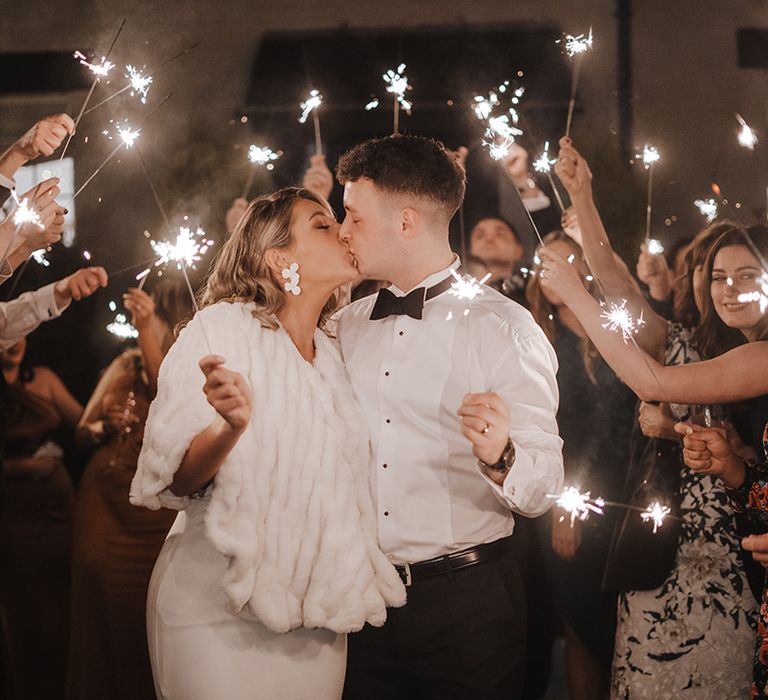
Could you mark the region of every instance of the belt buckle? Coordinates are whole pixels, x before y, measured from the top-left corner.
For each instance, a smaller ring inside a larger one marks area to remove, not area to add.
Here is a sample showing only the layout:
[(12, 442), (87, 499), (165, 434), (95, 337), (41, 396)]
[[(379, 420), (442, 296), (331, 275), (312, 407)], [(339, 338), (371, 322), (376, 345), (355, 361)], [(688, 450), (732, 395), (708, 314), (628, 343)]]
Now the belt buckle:
[(412, 575), (410, 565), (411, 564), (405, 563), (401, 565), (404, 572), (400, 576), (403, 581), (405, 587), (410, 587), (412, 584)]

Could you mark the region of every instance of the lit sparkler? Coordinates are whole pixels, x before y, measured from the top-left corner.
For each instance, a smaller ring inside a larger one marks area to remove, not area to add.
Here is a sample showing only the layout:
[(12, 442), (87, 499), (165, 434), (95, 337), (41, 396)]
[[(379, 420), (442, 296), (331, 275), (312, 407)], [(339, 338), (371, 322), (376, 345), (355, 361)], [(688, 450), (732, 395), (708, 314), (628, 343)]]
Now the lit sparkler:
[(121, 339), (135, 339), (139, 336), (137, 329), (129, 322), (124, 314), (118, 313), (113, 321), (106, 326), (106, 329), (112, 334)]
[(449, 293), (461, 300), (472, 301), (478, 296), (483, 295), (484, 291), (482, 286), (491, 276), (490, 272), (479, 281), (474, 277), (468, 274), (460, 275), (452, 268), (451, 273), (455, 280), (452, 284)]
[(575, 105), (582, 60), (584, 53), (591, 49), (593, 44), (593, 38), (592, 27), (586, 37), (582, 34), (577, 36), (567, 35), (560, 42), (564, 43), (566, 53), (573, 64), (570, 96), (568, 107), (566, 125), (566, 137), (570, 137), (570, 132)]
[(44, 267), (50, 267), (50, 261), (46, 258), (47, 248), (41, 248), (43, 249), (36, 250), (32, 252), (31, 257), (35, 262)]
[(549, 147), (549, 141), (545, 142), (543, 150), (541, 154), (533, 163), (534, 171), (542, 173), (551, 173), (552, 166), (557, 162), (557, 158), (550, 159), (548, 151)]
[(637, 158), (641, 158), (646, 169), (650, 169), (652, 165), (660, 160), (660, 154), (657, 147), (646, 144), (645, 143), (642, 154), (638, 154)]
[[(74, 121), (74, 130), (69, 134), (63, 149), (59, 158), (57, 172), (61, 170), (61, 165), (76, 130), (83, 116), (101, 76), (99, 74), (101, 71), (105, 75), (114, 66), (111, 63), (107, 69), (107, 59), (115, 45), (121, 33), (127, 19), (123, 19), (105, 56), (103, 57), (101, 66), (94, 70), (90, 68), (94, 74), (94, 78), (77, 116)], [(84, 54), (76, 50), (74, 57), (79, 60), (81, 64), (89, 67), (91, 66)]]
[[(116, 126), (117, 134), (117, 138), (121, 141), (72, 196), (68, 203), (71, 203), (122, 148), (129, 149), (133, 147), (140, 134), (140, 130), (135, 130), (128, 126)], [(108, 130), (102, 131), (110, 141), (115, 139)]]
[(300, 108), (302, 112), (299, 118), (300, 123), (305, 123), (310, 114), (322, 104), (322, 96), (317, 89), (312, 89), (306, 101), (300, 103)]
[(404, 72), (407, 64), (401, 63), (396, 70), (390, 69), (382, 76), (387, 86), (385, 90), (393, 95), (394, 115), (393, 133), (399, 133), (399, 111), (401, 107), (409, 115), (411, 114), (412, 102), (405, 98), (406, 91), (413, 90)]
[(659, 240), (655, 239), (647, 239), (646, 244), (647, 252), (652, 255), (662, 255), (665, 250), (663, 244)]
[(603, 328), (613, 332), (621, 332), (625, 344), (634, 337), (645, 324), (642, 314), (636, 319), (627, 308), (627, 300), (623, 299), (621, 304), (609, 303), (607, 309), (601, 313), (601, 318), (607, 321), (603, 324)]
[(88, 61), (86, 56), (81, 51), (75, 51), (73, 55), (79, 62), (79, 63), (87, 68), (97, 77), (104, 77), (116, 66), (104, 57), (102, 58), (101, 63), (97, 64)]
[(299, 104), (302, 112), (299, 118), (300, 123), (305, 123), (311, 112), (312, 113), (315, 135), (316, 154), (322, 153), (322, 145), (318, 109), (321, 105), (323, 99), (321, 93), (316, 89), (312, 89), (306, 101)]
[(576, 55), (582, 54), (592, 48), (593, 42), (593, 33), (591, 27), (587, 36), (581, 34), (577, 36), (570, 35), (566, 35), (563, 41), (567, 55), (572, 59)]
[(156, 241), (151, 239), (150, 244), (153, 250), (158, 257), (153, 265), (160, 266), (175, 262), (180, 269), (184, 266), (194, 267), (194, 263), (200, 260), (214, 242), (206, 238), (205, 230), (198, 226), (194, 231), (189, 227), (180, 225), (175, 242), (164, 240)]
[(145, 104), (148, 91), (153, 79), (151, 75), (147, 75), (142, 73), (131, 65), (126, 65), (126, 76), (129, 80), (129, 84), (131, 91), (131, 97), (135, 94), (140, 95), (140, 101)]
[(26, 225), (34, 225), (41, 229), (44, 228), (37, 210), (30, 204), (30, 200), (26, 197), (20, 201), (16, 197), (15, 192), (12, 191), (14, 198), (17, 202), (17, 206), (12, 216), (12, 220), (18, 229)]
[(502, 160), (509, 156), (509, 151), (510, 147), (514, 142), (514, 138), (506, 138), (501, 140), (497, 138), (489, 140), (483, 140), (483, 145), (488, 147), (490, 157), (494, 160)]
[(379, 105), (379, 100), (377, 97), (373, 97), (365, 106), (365, 111), (370, 111), (377, 108)]
[(653, 533), (655, 534), (659, 528), (663, 525), (665, 519), (671, 512), (670, 508), (661, 504), (658, 502), (652, 502), (640, 515), (644, 522), (653, 521)]
[[(274, 161), (278, 160), (282, 155), (282, 151), (274, 151), (268, 147), (257, 146), (252, 144), (249, 148), (247, 157), (250, 162), (256, 166), (261, 167), (265, 167), (265, 169), (270, 171), (274, 169)], [(256, 168), (253, 167), (240, 198), (246, 199), (253, 183), (256, 173)]]
[(281, 151), (276, 152), (268, 147), (261, 147), (254, 145), (250, 145), (248, 153), (248, 160), (252, 163), (259, 166), (266, 166), (266, 169), (271, 170), (274, 168), (272, 162), (279, 159), (282, 155)]
[(694, 201), (694, 205), (706, 219), (707, 223), (711, 222), (718, 216), (718, 204), (712, 197), (706, 200), (698, 199)]
[(602, 498), (593, 499), (589, 491), (582, 493), (575, 487), (566, 487), (560, 495), (546, 494), (549, 499), (555, 499), (555, 505), (566, 511), (570, 516), (571, 528), (577, 518), (581, 521), (585, 521), (591, 513), (602, 515), (605, 502)]
[(650, 240), (650, 236), (653, 206), (653, 180), (654, 164), (660, 161), (660, 155), (658, 149), (645, 143), (642, 153), (636, 155), (636, 159), (641, 159), (648, 174), (646, 220), (646, 225), (645, 238), (646, 242)]
[(757, 134), (737, 112), (736, 117), (741, 127), (737, 137), (740, 145), (753, 151), (758, 140)]

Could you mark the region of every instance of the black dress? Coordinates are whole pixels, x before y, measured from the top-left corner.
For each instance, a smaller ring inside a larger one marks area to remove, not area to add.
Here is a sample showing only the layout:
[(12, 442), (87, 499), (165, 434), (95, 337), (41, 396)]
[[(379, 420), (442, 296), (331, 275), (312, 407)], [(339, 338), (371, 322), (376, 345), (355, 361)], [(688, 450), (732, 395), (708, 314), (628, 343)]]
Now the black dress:
[[(609, 501), (620, 501), (629, 460), (629, 442), (635, 414), (635, 396), (599, 357), (593, 364), (594, 384), (587, 373), (578, 336), (558, 322), (554, 345), (559, 364), (558, 383), (560, 391), (559, 426), (564, 445), (565, 484)], [(616, 620), (616, 593), (601, 591), (601, 585), (613, 529), (620, 511), (607, 507), (602, 515), (594, 514), (580, 524), (582, 529), (581, 544), (574, 558), (567, 562), (556, 555), (551, 546), (551, 516), (538, 519), (537, 527), (557, 610), (590, 652), (608, 671), (611, 667)]]

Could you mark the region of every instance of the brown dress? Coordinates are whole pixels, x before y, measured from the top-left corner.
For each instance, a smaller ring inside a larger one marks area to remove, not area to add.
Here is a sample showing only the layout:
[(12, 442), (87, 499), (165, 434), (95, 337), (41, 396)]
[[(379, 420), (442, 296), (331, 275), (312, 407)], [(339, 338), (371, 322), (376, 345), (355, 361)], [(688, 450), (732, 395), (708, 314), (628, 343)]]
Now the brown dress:
[(74, 531), (72, 616), (73, 620), (68, 695), (69, 700), (149, 700), (155, 698), (146, 637), (146, 600), (149, 581), (155, 561), (176, 513), (168, 510), (152, 511), (130, 505), (128, 497), (140, 450), (151, 394), (138, 350), (129, 350), (115, 360), (106, 371), (86, 409), (81, 424), (88, 425), (98, 421), (109, 404), (123, 405), (126, 414), (137, 418), (128, 431), (112, 436), (96, 450), (85, 470), (77, 496)]
[[(63, 697), (65, 691), (69, 634), (70, 563), (74, 489), (63, 463), (59, 458), (49, 476), (44, 478), (22, 475), (6, 478), (4, 500), (0, 522), (0, 614), (7, 665), (6, 672), (13, 700), (34, 700)], [(31, 457), (42, 447), (45, 452), (61, 426), (61, 418), (52, 404), (45, 399), (28, 391), (22, 382), (9, 387), (9, 413), (5, 453), (5, 461)]]

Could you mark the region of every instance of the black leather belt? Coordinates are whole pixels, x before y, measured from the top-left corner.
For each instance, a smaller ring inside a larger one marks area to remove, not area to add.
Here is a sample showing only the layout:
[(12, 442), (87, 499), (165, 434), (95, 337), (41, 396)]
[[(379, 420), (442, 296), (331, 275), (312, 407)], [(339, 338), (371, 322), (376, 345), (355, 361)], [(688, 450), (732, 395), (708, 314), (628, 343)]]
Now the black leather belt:
[(446, 555), (416, 563), (408, 564), (396, 564), (395, 567), (405, 586), (410, 586), (413, 582), (423, 579), (441, 575), (450, 576), (454, 571), (497, 558), (508, 549), (510, 537), (505, 537), (491, 543), (483, 544)]

